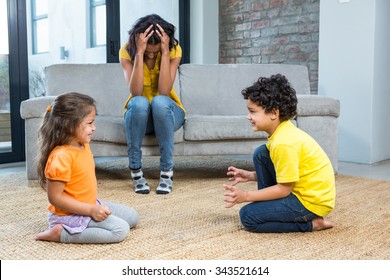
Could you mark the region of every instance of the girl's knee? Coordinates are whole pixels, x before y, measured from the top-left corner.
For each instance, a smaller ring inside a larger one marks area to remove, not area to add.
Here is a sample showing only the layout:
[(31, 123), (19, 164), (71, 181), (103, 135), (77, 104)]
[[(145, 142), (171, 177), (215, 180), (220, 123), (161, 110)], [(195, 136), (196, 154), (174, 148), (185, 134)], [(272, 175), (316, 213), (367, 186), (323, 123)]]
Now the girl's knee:
[(113, 234), (114, 238), (113, 242), (120, 242), (124, 240), (129, 234), (130, 233), (130, 229), (129, 225), (126, 221), (122, 220), (115, 226), (115, 227), (113, 230)]
[(130, 208), (127, 219), (126, 220), (130, 228), (132, 228), (136, 226), (138, 224), (139, 220), (139, 215), (137, 211), (135, 210), (136, 209)]

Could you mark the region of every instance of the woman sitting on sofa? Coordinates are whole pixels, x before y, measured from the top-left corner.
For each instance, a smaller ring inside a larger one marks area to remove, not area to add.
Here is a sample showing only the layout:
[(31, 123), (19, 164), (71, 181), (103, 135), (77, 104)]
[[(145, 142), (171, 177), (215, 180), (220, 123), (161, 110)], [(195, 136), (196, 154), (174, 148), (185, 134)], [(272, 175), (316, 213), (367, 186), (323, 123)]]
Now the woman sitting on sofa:
[(125, 104), (125, 110), (124, 117), (128, 151), (129, 165), (134, 187), (136, 193), (146, 194), (150, 193), (150, 187), (143, 175), (142, 168), (142, 158), (141, 145), (145, 134), (155, 134), (159, 144), (161, 156), (160, 161), (160, 180), (156, 190), (156, 194), (169, 194), (172, 190), (173, 168), (174, 132), (184, 124), (185, 116), (185, 110), (173, 87), (182, 54), (181, 48), (174, 36), (175, 27), (155, 14), (150, 14), (137, 20), (133, 27), (129, 32), (129, 40), (120, 48), (120, 62), (123, 69), (125, 78), (129, 85), (130, 95)]

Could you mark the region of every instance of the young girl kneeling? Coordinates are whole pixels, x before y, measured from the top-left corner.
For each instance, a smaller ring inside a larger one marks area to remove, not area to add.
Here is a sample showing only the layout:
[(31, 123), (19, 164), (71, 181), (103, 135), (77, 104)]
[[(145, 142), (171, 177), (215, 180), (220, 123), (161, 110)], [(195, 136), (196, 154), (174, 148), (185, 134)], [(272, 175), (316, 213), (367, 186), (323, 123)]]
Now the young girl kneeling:
[(49, 229), (37, 235), (36, 240), (41, 240), (65, 243), (113, 243), (123, 241), (127, 236), (131, 228), (137, 224), (139, 217), (137, 212), (132, 208), (112, 202), (104, 202), (97, 199), (97, 182), (95, 174), (95, 166), (89, 143), (96, 128), (94, 124), (96, 113), (96, 107), (95, 100), (89, 96), (74, 92), (70, 92), (58, 96), (52, 105), (48, 107), (39, 131), (39, 158), (37, 167), (39, 183), (47, 192), (49, 202), (48, 211)]

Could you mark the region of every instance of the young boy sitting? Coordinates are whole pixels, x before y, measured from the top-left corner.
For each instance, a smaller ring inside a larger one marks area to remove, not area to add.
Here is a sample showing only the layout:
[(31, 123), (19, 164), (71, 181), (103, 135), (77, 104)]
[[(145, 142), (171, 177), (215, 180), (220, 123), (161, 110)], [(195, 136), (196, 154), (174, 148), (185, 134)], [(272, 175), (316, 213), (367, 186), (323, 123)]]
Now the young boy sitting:
[[(334, 172), (330, 161), (326, 154), (317, 142), (310, 136), (292, 123), (291, 119), (296, 116), (297, 108), (297, 100), (296, 93), (284, 75), (277, 74), (268, 78), (260, 77), (257, 82), (242, 91), (249, 113), (247, 117), (254, 131), (264, 131), (269, 135), (267, 143), (257, 148), (253, 155), (255, 171), (249, 171), (230, 166), (227, 173), (232, 184), (223, 186), (227, 191), (224, 195), (225, 207), (229, 208), (240, 203), (251, 202), (240, 209), (240, 218), (243, 225), (247, 230), (255, 232), (307, 232), (328, 229), (334, 225), (324, 218), (331, 212), (335, 204), (335, 181)], [(257, 181), (258, 190), (246, 191), (239, 189), (236, 184), (248, 181)]]

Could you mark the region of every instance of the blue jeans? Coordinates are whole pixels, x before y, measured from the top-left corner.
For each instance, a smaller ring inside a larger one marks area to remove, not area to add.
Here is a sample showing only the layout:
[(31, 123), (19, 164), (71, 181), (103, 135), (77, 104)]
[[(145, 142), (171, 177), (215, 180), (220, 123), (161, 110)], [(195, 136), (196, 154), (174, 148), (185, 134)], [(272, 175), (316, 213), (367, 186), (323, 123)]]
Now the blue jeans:
[(160, 170), (165, 171), (173, 170), (174, 131), (180, 128), (184, 123), (184, 111), (169, 97), (160, 95), (153, 98), (150, 104), (148, 99), (142, 96), (134, 96), (129, 102), (126, 111), (124, 115), (126, 135), (128, 148), (129, 168), (135, 170), (142, 167), (141, 158), (142, 160), (142, 153), (141, 149), (143, 137), (147, 134), (155, 134), (159, 144), (161, 156), (160, 161)]
[[(318, 216), (306, 209), (294, 194), (290, 193), (290, 195), (284, 198), (266, 201), (259, 201), (250, 203), (240, 209), (240, 218), (243, 225), (247, 230), (254, 232), (272, 232), (276, 233), (295, 232), (308, 232), (312, 231), (312, 220)], [(253, 155), (253, 160), (258, 181), (258, 190), (277, 184), (274, 166), (269, 154), (269, 151), (264, 144), (256, 149)]]

